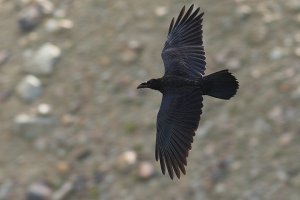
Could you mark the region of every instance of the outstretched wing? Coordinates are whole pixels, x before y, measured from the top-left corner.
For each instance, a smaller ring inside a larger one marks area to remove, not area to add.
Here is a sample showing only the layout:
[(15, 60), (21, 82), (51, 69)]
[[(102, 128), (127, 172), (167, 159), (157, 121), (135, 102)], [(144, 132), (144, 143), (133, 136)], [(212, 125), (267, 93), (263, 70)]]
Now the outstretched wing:
[(202, 38), (202, 30), (203, 12), (199, 14), (200, 8), (198, 8), (192, 13), (194, 5), (192, 5), (185, 14), (185, 7), (183, 7), (175, 23), (173, 18), (171, 23), (169, 29), (167, 40), (161, 54), (164, 63), (165, 69), (165, 74), (172, 75), (176, 75), (185, 76), (191, 78), (199, 78), (199, 76), (203, 76), (204, 74), (206, 62), (205, 61), (205, 55)]
[(185, 167), (187, 164), (188, 153), (191, 148), (191, 145), (193, 141), (193, 137), (198, 126), (202, 109), (202, 94), (201, 90), (189, 88), (185, 87), (177, 90), (176, 93), (170, 92), (163, 95), (162, 101), (157, 118), (157, 129), (155, 153), (156, 161), (160, 160), (162, 173), (165, 174), (166, 166), (172, 180), (175, 173), (178, 178), (180, 178), (180, 171), (185, 175)]

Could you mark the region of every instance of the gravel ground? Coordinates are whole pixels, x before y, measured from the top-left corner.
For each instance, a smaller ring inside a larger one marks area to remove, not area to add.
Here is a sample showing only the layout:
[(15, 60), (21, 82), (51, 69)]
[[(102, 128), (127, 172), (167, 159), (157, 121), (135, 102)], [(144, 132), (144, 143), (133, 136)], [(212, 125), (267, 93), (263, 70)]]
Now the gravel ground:
[[(299, 154), (300, 130), (299, 126), (300, 118), (299, 102), (300, 94), (300, 0), (278, 1), (215, 0), (185, 1), (91, 0), (78, 1), (72, 0), (0, 0), (0, 192), (0, 200), (13, 199), (41, 200), (46, 199), (60, 200), (77, 199), (152, 199), (243, 200), (296, 200), (300, 199), (300, 165)], [(160, 54), (171, 18), (177, 16), (182, 6), (193, 3), (204, 9), (204, 42), (207, 55), (207, 74), (227, 67), (235, 74), (241, 84), (238, 94), (229, 102), (206, 97), (204, 101), (204, 110), (188, 161), (187, 174), (177, 181), (161, 174), (159, 164), (154, 160), (155, 122), (161, 99), (161, 94), (150, 90), (136, 91), (137, 83), (162, 75), (163, 69)]]

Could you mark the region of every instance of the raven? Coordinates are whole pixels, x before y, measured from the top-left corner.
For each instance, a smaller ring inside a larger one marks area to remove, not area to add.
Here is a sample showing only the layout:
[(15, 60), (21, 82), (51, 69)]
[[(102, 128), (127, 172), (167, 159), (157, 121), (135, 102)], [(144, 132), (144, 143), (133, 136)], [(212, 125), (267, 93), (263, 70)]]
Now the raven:
[(140, 84), (137, 88), (148, 88), (160, 91), (163, 95), (161, 104), (157, 119), (157, 128), (155, 154), (156, 161), (160, 160), (161, 170), (164, 175), (167, 170), (172, 180), (175, 174), (180, 179), (180, 171), (184, 174), (186, 174), (185, 166), (187, 165), (187, 157), (192, 144), (196, 129), (198, 128), (203, 105), (202, 103), (203, 95), (208, 95), (216, 98), (228, 100), (235, 95), (239, 86), (237, 79), (226, 69), (204, 76), (204, 72), (206, 68), (205, 55), (202, 38), (202, 24), (204, 12), (199, 13), (200, 7), (195, 10), (192, 4), (185, 14), (185, 5), (182, 9), (176, 20), (172, 19), (169, 29), (168, 36), (161, 54), (164, 64), (165, 72), (163, 78), (153, 79)]

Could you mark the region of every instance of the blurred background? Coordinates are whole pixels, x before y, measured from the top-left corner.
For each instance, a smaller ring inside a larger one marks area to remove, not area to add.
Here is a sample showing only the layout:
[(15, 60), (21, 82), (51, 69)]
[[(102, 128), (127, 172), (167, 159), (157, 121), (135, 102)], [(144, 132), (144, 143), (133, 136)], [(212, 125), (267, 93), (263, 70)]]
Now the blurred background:
[[(134, 199), (162, 199), (231, 200), (300, 199), (300, 126), (300, 107), (300, 0), (223, 0), (201, 0), (197, 1), (159, 0), (146, 1), (134, 0), (0, 0), (0, 199), (55, 200)], [(177, 181), (161, 174), (159, 165), (154, 158), (156, 126), (155, 122), (162, 95), (152, 90), (136, 90), (137, 84), (154, 77), (161, 77), (164, 70), (160, 55), (166, 36), (171, 18), (177, 16), (182, 7), (193, 3), (201, 7), (204, 12), (204, 43), (207, 55), (207, 74), (228, 67), (240, 81), (240, 88), (236, 96), (228, 102), (206, 97), (201, 121), (188, 159), (187, 174)]]

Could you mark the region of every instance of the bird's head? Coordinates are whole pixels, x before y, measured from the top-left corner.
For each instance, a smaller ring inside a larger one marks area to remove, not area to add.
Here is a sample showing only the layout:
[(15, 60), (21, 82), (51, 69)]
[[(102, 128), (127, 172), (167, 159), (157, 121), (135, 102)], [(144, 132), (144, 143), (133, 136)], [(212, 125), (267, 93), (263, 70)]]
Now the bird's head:
[(149, 81), (142, 83), (137, 87), (137, 89), (144, 88), (148, 88), (156, 90), (160, 90), (161, 88), (161, 79), (150, 79)]

